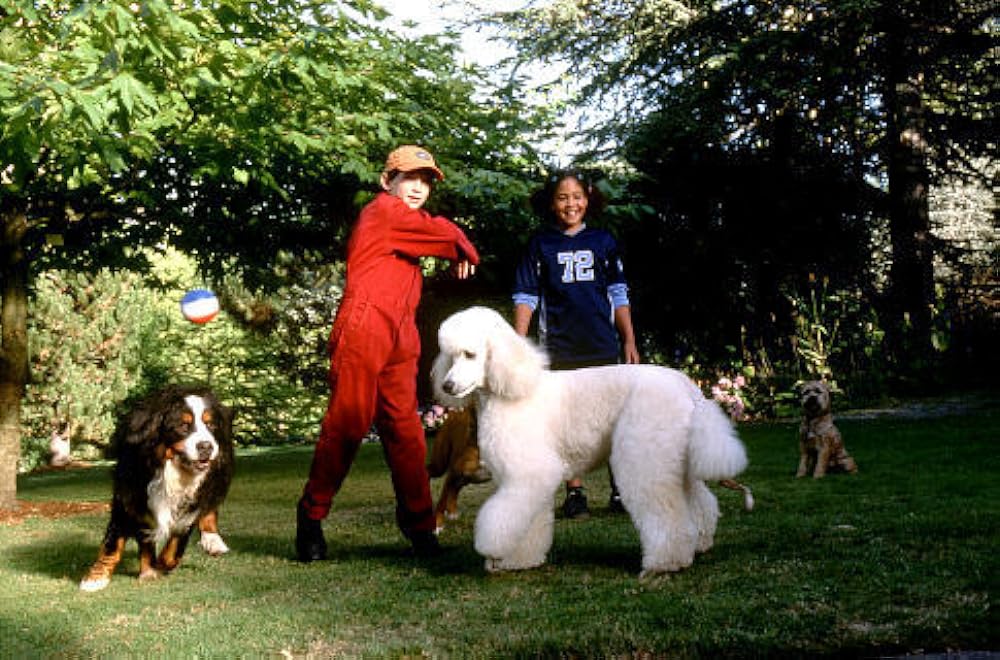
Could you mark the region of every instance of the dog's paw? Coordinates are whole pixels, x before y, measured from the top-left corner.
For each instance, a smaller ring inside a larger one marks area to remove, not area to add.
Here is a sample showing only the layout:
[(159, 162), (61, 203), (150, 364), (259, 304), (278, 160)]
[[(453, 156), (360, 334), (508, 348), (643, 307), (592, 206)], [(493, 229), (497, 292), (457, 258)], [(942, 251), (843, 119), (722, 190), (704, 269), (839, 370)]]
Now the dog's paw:
[(85, 578), (81, 581), (79, 586), (80, 590), (87, 592), (93, 592), (101, 590), (108, 586), (110, 582), (110, 578), (106, 576), (91, 578), (89, 577)]
[(485, 561), (485, 568), (488, 573), (496, 573), (508, 571), (515, 571), (532, 569), (543, 565), (545, 562), (544, 558), (540, 560), (535, 560), (523, 562), (499, 558), (487, 558)]
[(218, 556), (229, 552), (229, 548), (218, 533), (202, 532), (199, 543), (200, 547), (210, 556)]
[(487, 558), (485, 561), (485, 570), (489, 573), (496, 573), (503, 572), (510, 569), (504, 568), (502, 559), (492, 558)]
[(489, 469), (484, 466), (481, 462), (476, 470), (467, 477), (469, 483), (478, 484), (488, 482), (492, 480), (492, 474)]
[(158, 579), (163, 575), (160, 571), (155, 568), (149, 568), (140, 572), (138, 579), (141, 581), (153, 581)]
[(652, 588), (663, 584), (669, 581), (673, 577), (673, 573), (655, 570), (646, 569), (646, 570), (641, 571), (638, 578), (640, 583), (647, 588)]
[(446, 519), (454, 521), (459, 519), (460, 515), (458, 511), (446, 511), (444, 515)]

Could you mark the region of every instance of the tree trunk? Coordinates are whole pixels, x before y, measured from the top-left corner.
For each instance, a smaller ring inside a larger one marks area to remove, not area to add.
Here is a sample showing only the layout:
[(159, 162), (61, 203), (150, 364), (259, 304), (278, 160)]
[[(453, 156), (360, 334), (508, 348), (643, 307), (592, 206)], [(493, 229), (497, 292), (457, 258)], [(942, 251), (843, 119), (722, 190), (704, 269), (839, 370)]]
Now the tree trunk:
[(16, 505), (17, 487), (16, 483), (18, 462), (20, 457), (20, 428), (21, 406), (28, 375), (27, 312), (27, 261), (22, 242), (27, 230), (27, 219), (23, 213), (5, 209), (0, 216), (0, 509), (13, 509)]
[(890, 28), (886, 87), (889, 208), (892, 252), (890, 303), (891, 316), (886, 327), (890, 349), (898, 366), (923, 366), (931, 353), (932, 310), (934, 304), (933, 251), (929, 220), (927, 146), (925, 139), (925, 119), (922, 101), (923, 75), (910, 53), (913, 46), (907, 46), (906, 23), (900, 19)]

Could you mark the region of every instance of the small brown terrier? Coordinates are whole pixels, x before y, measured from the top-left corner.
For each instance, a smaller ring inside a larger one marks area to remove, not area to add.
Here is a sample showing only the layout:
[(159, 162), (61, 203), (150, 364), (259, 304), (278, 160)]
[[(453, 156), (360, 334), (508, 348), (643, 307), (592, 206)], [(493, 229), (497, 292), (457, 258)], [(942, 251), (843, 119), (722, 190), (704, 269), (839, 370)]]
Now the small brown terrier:
[(444, 476), (445, 478), (435, 510), (438, 532), (444, 528), (445, 520), (455, 520), (458, 516), (457, 501), (460, 490), (467, 485), (481, 483), (491, 480), (492, 476), (487, 468), (481, 464), (477, 439), (475, 414), (471, 408), (450, 411), (441, 427), (437, 430), (427, 467), (429, 476), (433, 478)]
[(811, 469), (814, 478), (823, 478), (828, 471), (858, 472), (856, 462), (847, 452), (839, 432), (833, 422), (831, 407), (831, 393), (826, 383), (822, 381), (808, 381), (801, 385), (801, 403), (804, 417), (800, 427), (799, 441), (800, 459), (796, 477), (804, 477)]

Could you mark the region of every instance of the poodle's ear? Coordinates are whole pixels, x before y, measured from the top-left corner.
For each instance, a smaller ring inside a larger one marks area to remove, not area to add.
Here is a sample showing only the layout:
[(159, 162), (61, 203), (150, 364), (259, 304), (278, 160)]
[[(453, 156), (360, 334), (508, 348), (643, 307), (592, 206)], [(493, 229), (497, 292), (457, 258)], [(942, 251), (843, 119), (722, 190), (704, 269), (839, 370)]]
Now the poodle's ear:
[(460, 398), (448, 394), (442, 389), (442, 385), (452, 365), (452, 362), (449, 355), (442, 351), (438, 353), (434, 361), (430, 372), (432, 384), (433, 396), (436, 402), (450, 408), (463, 408), (471, 404), (471, 398), (469, 396)]
[(515, 399), (526, 397), (532, 392), (540, 375), (547, 365), (547, 360), (544, 353), (527, 339), (519, 335), (505, 321), (494, 325), (490, 330), (487, 338), (488, 352), (486, 363), (486, 379), (489, 389), (498, 396)]

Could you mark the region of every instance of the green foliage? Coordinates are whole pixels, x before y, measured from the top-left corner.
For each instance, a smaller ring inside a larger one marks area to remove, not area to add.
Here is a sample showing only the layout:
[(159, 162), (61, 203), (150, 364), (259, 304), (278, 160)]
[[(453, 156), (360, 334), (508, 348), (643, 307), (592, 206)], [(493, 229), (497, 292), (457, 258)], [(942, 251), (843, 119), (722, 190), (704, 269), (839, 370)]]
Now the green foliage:
[[(240, 274), (254, 293), (284, 285), (274, 268), (286, 254), (309, 257), (311, 263), (335, 263), (368, 187), (374, 188), (386, 153), (403, 141), (431, 147), (449, 173), (448, 186), (461, 191), (464, 180), (493, 178), (501, 183), (492, 193), (517, 194), (516, 173), (537, 158), (521, 137), (536, 128), (540, 116), (503, 89), (495, 93), (504, 103), (484, 105), (479, 95), (495, 96), (475, 69), (457, 65), (455, 41), (441, 37), (403, 38), (380, 24), (386, 13), (369, 0), (328, 3), (313, 0), (182, 2), (116, 0), (98, 3), (45, 1), (0, 3), (0, 281), (20, 283), (18, 290), (4, 290), (4, 305), (25, 300), (25, 285), (41, 273), (97, 273), (108, 267), (145, 273), (153, 267), (149, 255), (169, 246), (193, 257), (212, 281)], [(294, 367), (279, 378), (274, 368), (276, 354), (295, 367), (300, 359), (315, 365), (313, 328), (283, 316), (293, 326), (284, 344), (220, 320), (200, 329), (185, 325), (171, 311), (169, 320), (117, 349), (129, 361), (142, 354), (142, 373), (130, 372), (145, 387), (167, 379), (208, 380), (244, 412), (240, 423), (246, 438), (265, 443), (310, 435), (296, 420), (318, 418), (317, 396), (299, 381)], [(77, 384), (61, 395), (53, 389), (32, 404), (28, 463), (35, 463), (50, 429), (90, 398), (86, 415), (95, 421), (71, 427), (86, 441), (101, 442), (109, 409), (132, 384), (128, 377), (94, 399)], [(477, 198), (475, 210), (453, 193), (451, 206), (468, 226), (493, 226), (511, 199)], [(0, 346), (0, 393), (16, 397), (22, 386), (23, 372), (5, 367), (27, 364), (25, 349)], [(56, 362), (40, 368), (33, 389), (54, 387), (64, 375)], [(3, 433), (4, 456), (17, 455), (17, 433)], [(106, 328), (97, 323), (78, 350), (88, 350)], [(25, 330), (9, 322), (4, 337), (25, 337)], [(156, 314), (129, 325), (153, 328)], [(293, 345), (299, 328), (311, 336), (303, 344)], [(177, 282), (162, 295), (184, 291)], [(0, 486), (13, 481), (5, 471)]]
[(140, 276), (113, 273), (105, 269), (93, 275), (50, 270), (38, 279), (30, 316), (32, 378), (24, 402), (23, 424), (27, 432), (23, 461), (24, 467), (33, 467), (48, 457), (48, 442), (53, 433), (61, 433), (73, 439), (77, 458), (93, 458), (100, 453), (93, 450), (104, 446), (115, 424), (115, 407), (139, 384), (146, 345), (166, 319), (164, 312), (155, 308), (155, 293), (143, 287)]
[[(944, 346), (942, 333), (925, 319), (936, 300), (930, 278), (939, 241), (926, 241), (926, 193), (951, 174), (977, 181), (987, 195), (992, 184), (995, 141), (989, 117), (997, 113), (993, 86), (997, 24), (990, 5), (975, 0), (879, 2), (797, 0), (779, 3), (748, 0), (680, 3), (669, 0), (636, 3), (559, 0), (493, 16), (518, 48), (518, 63), (559, 63), (578, 80), (571, 103), (586, 120), (583, 133), (595, 151), (624, 160), (639, 173), (634, 190), (655, 211), (627, 241), (638, 329), (648, 329), (666, 354), (703, 350), (714, 363), (745, 333), (753, 346), (769, 353), (785, 350), (787, 303), (781, 296), (810, 272), (828, 272), (839, 289), (862, 289), (888, 335), (883, 346), (896, 373), (923, 361), (921, 347)], [(900, 326), (908, 318), (913, 341)], [(974, 349), (987, 357), (988, 341)]]
[[(742, 512), (738, 494), (714, 486), (722, 512), (714, 547), (686, 570), (661, 581), (639, 582), (639, 539), (627, 516), (606, 514), (607, 478), (602, 468), (587, 477), (593, 512), (588, 522), (556, 520), (554, 544), (546, 567), (490, 576), (472, 547), (475, 515), (492, 486), (468, 486), (459, 498), (462, 517), (445, 528), (440, 541), (450, 552), (427, 563), (406, 556), (407, 544), (396, 528), (391, 483), (380, 446), (364, 445), (325, 525), (332, 560), (303, 566), (293, 559), (294, 505), (308, 471), (311, 452), (307, 447), (239, 451), (233, 488), (221, 511), (221, 532), (233, 551), (220, 558), (208, 558), (193, 542), (178, 570), (154, 584), (139, 583), (135, 542), (129, 541), (123, 562), (105, 592), (79, 593), (77, 583), (94, 559), (107, 518), (105, 513), (0, 525), (1, 633), (5, 653), (14, 656), (172, 656), (431, 658), (685, 657), (856, 657), (971, 652), (1000, 646), (995, 611), (1000, 571), (997, 486), (999, 421), (993, 401), (968, 415), (941, 418), (837, 420), (860, 473), (798, 480), (793, 477), (797, 461), (796, 424), (741, 425), (751, 464), (741, 479), (754, 488), (756, 510)], [(106, 468), (22, 476), (20, 490), (27, 501), (107, 501), (111, 489)]]
[[(26, 240), (47, 263), (142, 264), (136, 245), (154, 246), (165, 240), (211, 265), (219, 278), (233, 255), (240, 269), (267, 271), (280, 252), (337, 248), (356, 213), (356, 191), (376, 184), (386, 152), (401, 142), (417, 142), (431, 147), (448, 173), (444, 206), (474, 226), (487, 226), (504, 213), (501, 207), (520, 195), (516, 174), (537, 160), (522, 136), (537, 130), (544, 115), (514, 98), (509, 89), (490, 90), (477, 70), (456, 64), (456, 44), (446, 37), (403, 38), (379, 25), (385, 13), (366, 0), (341, 3), (290, 0), (265, 4), (236, 0), (213, 4), (121, 1), (79, 5), (68, 13), (60, 2), (12, 3), (0, 18), (5, 57), (0, 58), (0, 159), (5, 207), (25, 210), (30, 227)], [(43, 247), (45, 234), (60, 234), (65, 245), (59, 251)], [(503, 102), (484, 104), (482, 96), (498, 96)], [(489, 179), (496, 184), (489, 191), (479, 184)]]
[(74, 459), (93, 459), (102, 456), (126, 401), (168, 383), (204, 383), (214, 387), (224, 402), (237, 411), (236, 432), (241, 444), (278, 444), (301, 441), (311, 437), (325, 408), (325, 381), (303, 378), (299, 357), (313, 366), (325, 355), (322, 347), (294, 345), (296, 338), (281, 331), (301, 325), (296, 314), (309, 313), (309, 308), (280, 310), (279, 332), (262, 334), (225, 310), (214, 320), (201, 326), (186, 321), (179, 311), (179, 300), (188, 289), (203, 285), (193, 261), (173, 251), (151, 258), (153, 267), (146, 277), (103, 270), (94, 275), (54, 270), (40, 276), (31, 308), (32, 366), (33, 381), (25, 398), (23, 469), (30, 469), (47, 461), (50, 436), (57, 432), (70, 438)]
[[(877, 320), (857, 292), (845, 291), (831, 291), (829, 279), (825, 277), (819, 278), (810, 274), (807, 299), (800, 298), (797, 293), (787, 294), (792, 307), (795, 330), (793, 348), (802, 365), (799, 370), (804, 379), (816, 379), (827, 380), (835, 388), (838, 382), (832, 365), (835, 360), (851, 349), (857, 350), (857, 354), (850, 356), (856, 365), (861, 360), (867, 365), (872, 363), (881, 352), (884, 333), (878, 326)], [(848, 365), (842, 359), (841, 364)]]

